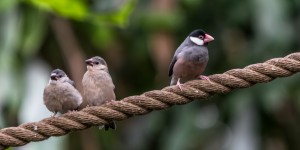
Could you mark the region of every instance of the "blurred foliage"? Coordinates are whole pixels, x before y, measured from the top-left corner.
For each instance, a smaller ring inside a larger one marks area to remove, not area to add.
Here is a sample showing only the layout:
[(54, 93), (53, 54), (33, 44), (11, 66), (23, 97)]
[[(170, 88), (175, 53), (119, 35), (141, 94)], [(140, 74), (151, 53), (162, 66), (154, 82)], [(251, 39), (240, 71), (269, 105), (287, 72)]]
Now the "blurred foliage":
[(16, 3), (17, 5), (18, 0), (4, 0), (0, 1), (0, 11), (2, 12), (12, 8)]
[[(271, 58), (284, 56), (299, 49), (300, 44), (300, 2), (296, 0), (247, 0), (243, 1), (235, 0), (226, 1), (222, 0), (161, 0), (146, 1), (128, 0), (0, 0), (0, 110), (0, 127), (16, 126), (22, 122), (42, 119), (37, 117), (29, 118), (38, 115), (45, 117), (49, 116), (48, 111), (42, 104), (42, 85), (46, 85), (50, 69), (59, 68), (65, 70), (70, 77), (75, 76), (72, 72), (72, 67), (69, 62), (77, 51), (84, 59), (95, 55), (99, 55), (106, 59), (116, 87), (116, 94), (118, 99), (131, 95), (140, 94), (151, 89), (160, 89), (170, 83), (167, 77), (167, 66), (176, 48), (193, 29), (201, 28), (214, 37), (215, 41), (209, 45), (210, 60), (204, 75), (220, 73), (233, 68), (241, 68), (247, 65), (264, 61)], [(299, 74), (289, 78), (275, 80), (267, 84), (259, 84), (247, 89), (238, 90), (226, 95), (219, 95), (200, 102), (195, 102), (182, 106), (176, 106), (168, 110), (155, 112), (144, 116), (138, 116), (118, 123), (118, 130), (105, 132), (95, 128), (80, 132), (72, 133), (68, 136), (68, 140), (60, 140), (56, 143), (50, 140), (37, 143), (32, 143), (22, 149), (48, 149), (59, 147), (66, 149), (160, 149), (168, 150), (193, 149), (213, 150), (218, 149), (230, 150), (241, 149), (264, 149), (289, 150), (300, 149), (300, 100)], [(66, 47), (70, 45), (74, 47), (66, 54)], [(63, 20), (60, 25), (56, 26), (57, 20)], [(70, 43), (71, 39), (75, 39), (76, 43)], [(80, 80), (76, 80), (76, 85), (80, 84)], [(27, 111), (33, 115), (24, 115)], [(73, 68), (80, 70), (80, 65)], [(72, 34), (68, 34), (69, 29)]]
[(62, 16), (65, 17), (75, 19), (83, 19), (87, 17), (88, 13), (87, 5), (85, 0), (25, 0), (25, 2), (28, 2), (41, 9), (44, 10), (57, 13), (57, 14)]
[(146, 30), (153, 31), (160, 30), (169, 31), (173, 31), (177, 29), (181, 26), (182, 26), (183, 21), (183, 17), (181, 13), (182, 12), (175, 12), (177, 11), (169, 12), (157, 11), (153, 11), (149, 10), (144, 12), (140, 16), (140, 23), (139, 25), (143, 26)]
[(21, 55), (27, 57), (35, 55), (38, 51), (41, 46), (42, 42), (44, 39), (46, 29), (45, 27), (47, 22), (46, 21), (46, 14), (43, 12), (39, 10), (33, 9), (28, 9), (23, 15), (23, 17), (21, 21), (23, 25), (22, 27), (22, 31), (20, 39), (23, 39), (20, 43), (19, 47), (21, 50)]
[[(112, 11), (110, 10), (109, 12), (108, 10), (104, 11), (99, 10), (95, 9), (91, 16), (90, 16), (93, 21), (94, 24), (103, 24), (103, 23), (107, 24), (107, 23), (115, 25), (122, 27), (124, 27), (128, 25), (128, 18), (134, 9), (135, 6), (137, 2), (137, 0), (129, 0), (122, 3), (121, 7), (116, 10)], [(105, 2), (103, 1), (95, 1), (95, 3), (100, 3), (97, 5), (100, 5)]]

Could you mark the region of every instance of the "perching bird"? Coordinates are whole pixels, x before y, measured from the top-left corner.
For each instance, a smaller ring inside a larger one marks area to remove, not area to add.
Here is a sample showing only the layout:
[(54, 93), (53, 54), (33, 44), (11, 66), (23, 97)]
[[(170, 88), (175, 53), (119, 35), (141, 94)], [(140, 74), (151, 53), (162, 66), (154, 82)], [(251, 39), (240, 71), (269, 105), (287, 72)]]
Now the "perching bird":
[(214, 40), (214, 38), (200, 29), (197, 29), (190, 33), (189, 35), (177, 49), (174, 55), (170, 65), (169, 68), (169, 76), (172, 76), (172, 79), (170, 85), (178, 85), (181, 90), (181, 83), (183, 83), (190, 80), (198, 78), (202, 79), (209, 80), (208, 77), (204, 76), (201, 75), (205, 69), (209, 59), (207, 44), (212, 41)]
[(59, 69), (54, 69), (51, 73), (49, 82), (47, 86), (45, 87), (43, 97), (44, 103), (48, 109), (50, 111), (54, 113), (53, 116), (54, 116), (58, 113), (56, 112), (65, 113), (69, 111), (77, 110), (80, 105), (82, 102), (82, 97), (81, 95), (74, 86), (74, 82), (68, 78), (68, 77), (65, 73), (65, 72)]
[[(104, 59), (98, 56), (95, 56), (85, 61), (87, 65), (87, 70), (82, 79), (83, 91), (84, 98), (87, 102), (89, 107), (90, 106), (98, 106), (103, 104), (109, 101), (115, 100), (116, 98), (114, 91), (115, 86), (114, 85), (111, 77), (109, 73), (107, 64)], [(116, 126), (113, 120), (109, 124), (104, 126), (107, 131), (109, 128), (116, 129)]]

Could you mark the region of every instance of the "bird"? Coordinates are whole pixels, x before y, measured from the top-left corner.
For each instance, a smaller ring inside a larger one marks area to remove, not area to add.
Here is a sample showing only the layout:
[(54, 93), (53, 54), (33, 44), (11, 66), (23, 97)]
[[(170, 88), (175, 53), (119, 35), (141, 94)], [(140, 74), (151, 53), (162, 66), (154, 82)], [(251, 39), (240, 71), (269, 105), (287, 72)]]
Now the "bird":
[[(114, 93), (115, 86), (109, 72), (108, 67), (106, 62), (103, 58), (99, 56), (95, 56), (85, 61), (87, 65), (87, 70), (84, 75), (82, 80), (83, 90), (83, 96), (86, 101), (88, 106), (99, 106), (104, 104), (109, 101), (116, 100), (115, 91)], [(109, 121), (108, 125), (104, 125), (105, 130), (108, 130), (109, 128), (116, 129), (116, 125), (114, 121)]]
[(69, 78), (63, 70), (58, 69), (54, 69), (51, 73), (49, 82), (44, 89), (43, 98), (44, 103), (48, 110), (54, 113), (52, 116), (55, 117), (55, 116), (58, 112), (62, 113), (62, 114), (67, 112), (70, 111), (78, 110), (78, 108), (82, 102), (82, 96), (74, 86), (75, 85), (73, 81), (69, 79)]
[(172, 77), (170, 84), (170, 85), (174, 85), (176, 84), (181, 90), (181, 84), (190, 80), (199, 78), (201, 79), (208, 80), (209, 82), (209, 78), (206, 76), (201, 75), (204, 71), (208, 62), (209, 58), (207, 44), (208, 46), (208, 43), (214, 40), (214, 38), (201, 29), (197, 29), (193, 31), (192, 31), (181, 44), (176, 50), (169, 67), (169, 77), (173, 76)]

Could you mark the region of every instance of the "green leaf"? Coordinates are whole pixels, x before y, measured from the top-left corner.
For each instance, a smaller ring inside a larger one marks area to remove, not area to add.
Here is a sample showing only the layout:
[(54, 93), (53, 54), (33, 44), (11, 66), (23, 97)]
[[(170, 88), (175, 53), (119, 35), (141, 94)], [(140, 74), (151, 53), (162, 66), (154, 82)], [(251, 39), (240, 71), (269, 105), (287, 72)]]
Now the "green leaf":
[(121, 8), (115, 11), (111, 12), (101, 12), (101, 14), (94, 13), (90, 16), (92, 21), (96, 23), (96, 24), (103, 23), (118, 25), (119, 26), (124, 27), (128, 25), (128, 18), (134, 9), (136, 5), (137, 1), (138, 0), (129, 0), (125, 2), (124, 3), (121, 7)]
[(81, 20), (85, 18), (88, 14), (88, 12), (87, 5), (85, 0), (25, 0), (25, 2), (28, 2), (33, 5), (43, 10), (53, 12), (61, 16), (74, 19)]

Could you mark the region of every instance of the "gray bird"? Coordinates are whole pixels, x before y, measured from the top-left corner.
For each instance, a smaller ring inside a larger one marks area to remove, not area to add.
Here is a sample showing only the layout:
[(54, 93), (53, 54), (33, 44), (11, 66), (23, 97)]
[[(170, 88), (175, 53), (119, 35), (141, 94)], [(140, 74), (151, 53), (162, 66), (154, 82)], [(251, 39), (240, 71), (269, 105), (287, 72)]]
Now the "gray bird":
[(56, 112), (65, 113), (69, 111), (77, 110), (80, 105), (82, 102), (82, 97), (81, 95), (74, 86), (74, 82), (68, 78), (68, 77), (65, 72), (59, 69), (54, 69), (51, 73), (49, 82), (47, 86), (45, 87), (43, 97), (44, 103), (48, 109), (50, 111), (54, 113), (53, 116), (54, 116), (58, 113)]
[(190, 33), (189, 35), (177, 49), (174, 55), (170, 65), (169, 68), (169, 76), (173, 76), (172, 77), (170, 85), (174, 85), (176, 84), (181, 90), (181, 83), (187, 82), (187, 81), (198, 78), (202, 79), (209, 80), (208, 77), (204, 76), (201, 75), (205, 69), (209, 59), (207, 44), (212, 41), (214, 40), (214, 38), (200, 29), (197, 29)]
[[(115, 86), (114, 85), (111, 77), (109, 73), (108, 67), (106, 61), (102, 58), (98, 56), (95, 56), (85, 61), (87, 65), (87, 70), (83, 77), (82, 81), (83, 89), (83, 94), (84, 98), (87, 102), (88, 106), (98, 106), (110, 101), (115, 100), (116, 98), (114, 91)], [(107, 131), (109, 128), (116, 129), (116, 126), (113, 120), (109, 124), (104, 126)]]

